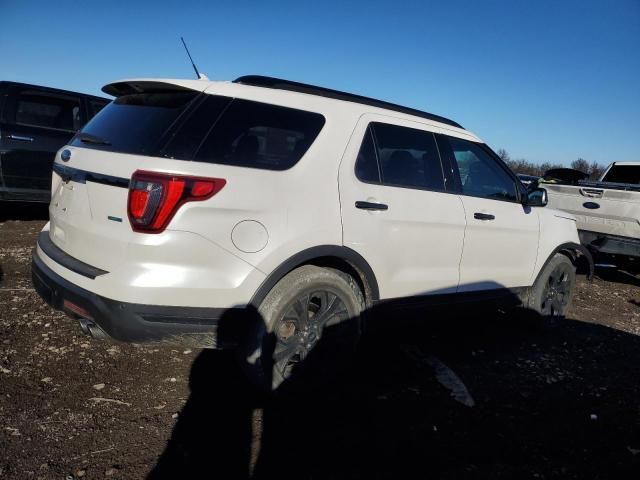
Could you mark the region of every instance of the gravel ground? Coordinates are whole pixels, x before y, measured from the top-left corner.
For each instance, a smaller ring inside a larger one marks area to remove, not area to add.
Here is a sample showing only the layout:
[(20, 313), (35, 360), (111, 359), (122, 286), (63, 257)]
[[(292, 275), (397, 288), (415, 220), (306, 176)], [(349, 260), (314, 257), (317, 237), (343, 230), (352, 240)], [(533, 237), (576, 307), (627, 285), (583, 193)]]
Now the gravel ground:
[(563, 478), (640, 478), (640, 278), (613, 270), (601, 270), (592, 284), (580, 277), (578, 292), (567, 321), (549, 328), (536, 321), (510, 318), (496, 313), (428, 314), (428, 321), (387, 319), (396, 328), (372, 329), (365, 337), (357, 358), (331, 389), (270, 399), (263, 398), (245, 384), (228, 353), (166, 346), (116, 344), (84, 337), (74, 322), (40, 302), (30, 283), (30, 257), (35, 238), (46, 217), (46, 209), (23, 208), (0, 220), (0, 479), (146, 478), (346, 478)]

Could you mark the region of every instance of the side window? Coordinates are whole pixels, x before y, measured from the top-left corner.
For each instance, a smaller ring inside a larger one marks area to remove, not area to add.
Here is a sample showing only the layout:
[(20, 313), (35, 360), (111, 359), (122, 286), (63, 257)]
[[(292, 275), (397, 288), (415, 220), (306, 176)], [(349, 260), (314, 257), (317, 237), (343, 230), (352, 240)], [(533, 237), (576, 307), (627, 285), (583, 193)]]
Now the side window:
[(365, 135), (357, 157), (355, 168), (356, 177), (363, 182), (376, 183), (381, 183), (379, 166), (371, 129), (371, 127), (368, 127), (365, 133)]
[(382, 177), (382, 181), (384, 185), (436, 190), (445, 190), (442, 168), (434, 136), (431, 132), (388, 124), (378, 123), (371, 124), (376, 142)]
[(317, 137), (325, 122), (324, 117), (317, 113), (235, 98), (226, 109), (211, 130), (196, 155), (195, 160), (205, 162), (274, 170), (284, 170), (290, 168), (300, 160)]
[(18, 94), (16, 101), (15, 116), (15, 123), (25, 125), (74, 131), (81, 127), (80, 104), (79, 98), (46, 93), (37, 91), (23, 91)]
[(452, 137), (446, 137), (459, 172), (462, 194), (493, 199), (517, 201), (517, 193), (515, 181), (491, 156), (476, 143)]

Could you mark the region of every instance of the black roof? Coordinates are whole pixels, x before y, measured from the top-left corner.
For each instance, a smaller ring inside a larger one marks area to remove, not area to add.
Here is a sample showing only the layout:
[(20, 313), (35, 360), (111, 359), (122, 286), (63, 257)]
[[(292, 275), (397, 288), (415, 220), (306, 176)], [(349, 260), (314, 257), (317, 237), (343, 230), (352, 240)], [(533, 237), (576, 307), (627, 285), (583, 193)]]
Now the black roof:
[(367, 97), (326, 88), (287, 80), (264, 76), (254, 75), (238, 77), (233, 83), (285, 90), (314, 95), (351, 102), (362, 104), (385, 109), (416, 116), (446, 124), (459, 128), (463, 128), (461, 125), (447, 118), (419, 110)]

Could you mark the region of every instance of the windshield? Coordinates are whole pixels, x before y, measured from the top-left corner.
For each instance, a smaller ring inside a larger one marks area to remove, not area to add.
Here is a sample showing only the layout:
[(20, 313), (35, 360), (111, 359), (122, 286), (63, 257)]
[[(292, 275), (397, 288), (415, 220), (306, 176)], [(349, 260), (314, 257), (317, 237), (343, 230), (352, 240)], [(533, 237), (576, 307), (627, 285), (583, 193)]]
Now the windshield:
[(607, 172), (602, 181), (615, 183), (636, 184), (640, 184), (640, 164), (636, 165), (613, 165)]
[(107, 149), (114, 152), (149, 155), (156, 153), (165, 134), (176, 120), (198, 96), (198, 92), (186, 91), (180, 92), (145, 93), (120, 96), (100, 111), (72, 140), (71, 145), (88, 148)]

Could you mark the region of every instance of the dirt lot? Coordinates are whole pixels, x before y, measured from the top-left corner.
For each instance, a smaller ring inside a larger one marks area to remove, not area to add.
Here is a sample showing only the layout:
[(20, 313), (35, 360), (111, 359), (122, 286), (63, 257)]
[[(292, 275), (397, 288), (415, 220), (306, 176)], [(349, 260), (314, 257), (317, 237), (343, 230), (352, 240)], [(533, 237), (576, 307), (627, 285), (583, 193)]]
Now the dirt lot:
[[(247, 387), (228, 354), (175, 347), (126, 345), (96, 341), (84, 336), (73, 322), (41, 303), (30, 284), (30, 257), (35, 237), (46, 217), (46, 210), (21, 208), (0, 222), (0, 479), (147, 478), (248, 478), (250, 470), (255, 478), (475, 478), (640, 479), (640, 277), (603, 269), (591, 285), (583, 277), (568, 321), (548, 329), (536, 322), (475, 313), (407, 322), (392, 318), (394, 328), (368, 332), (357, 359), (333, 390), (266, 400)], [(455, 400), (433, 372), (448, 374), (445, 364), (465, 383), (474, 405), (469, 407)]]

